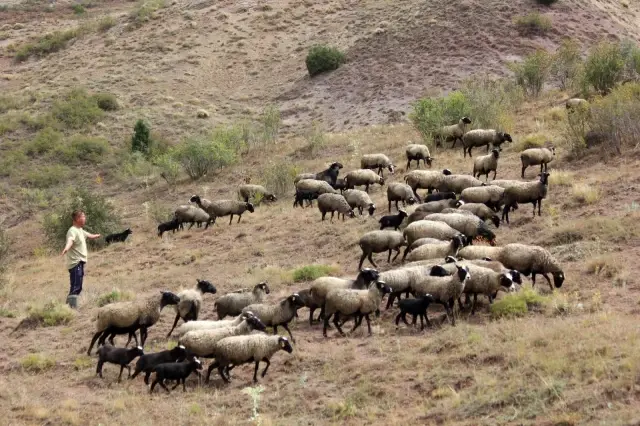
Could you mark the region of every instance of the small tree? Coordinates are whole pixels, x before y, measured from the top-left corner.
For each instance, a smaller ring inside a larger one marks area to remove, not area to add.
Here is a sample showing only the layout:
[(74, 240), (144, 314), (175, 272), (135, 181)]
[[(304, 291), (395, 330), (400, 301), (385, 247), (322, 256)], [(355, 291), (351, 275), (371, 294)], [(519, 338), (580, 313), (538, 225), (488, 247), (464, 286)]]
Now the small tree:
[(551, 66), (551, 56), (544, 50), (539, 50), (529, 55), (520, 63), (512, 63), (508, 66), (514, 73), (516, 83), (520, 86), (531, 96), (537, 97), (541, 92), (545, 82), (548, 78)]
[(625, 66), (625, 59), (620, 45), (616, 43), (606, 41), (600, 43), (592, 48), (584, 64), (582, 87), (585, 93), (592, 89), (601, 94), (606, 94), (610, 92), (616, 84), (622, 79)]
[(306, 66), (311, 77), (321, 73), (338, 69), (346, 60), (345, 54), (336, 48), (324, 45), (316, 45), (311, 48), (306, 58)]
[(579, 44), (571, 39), (565, 39), (552, 58), (551, 75), (558, 80), (561, 89), (564, 90), (572, 86), (579, 74), (580, 66), (582, 62)]
[(131, 149), (133, 152), (137, 151), (142, 153), (148, 155), (150, 151), (151, 140), (150, 135), (150, 130), (147, 124), (140, 118), (136, 123), (134, 127), (134, 133), (132, 139)]

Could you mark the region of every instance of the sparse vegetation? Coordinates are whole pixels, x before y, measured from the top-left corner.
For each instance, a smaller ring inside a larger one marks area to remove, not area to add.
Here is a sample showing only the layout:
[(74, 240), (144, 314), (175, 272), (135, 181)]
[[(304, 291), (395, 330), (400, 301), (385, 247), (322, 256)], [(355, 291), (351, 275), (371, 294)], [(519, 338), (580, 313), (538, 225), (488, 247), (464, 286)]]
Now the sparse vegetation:
[(0, 288), (2, 288), (4, 280), (4, 275), (8, 266), (10, 250), (10, 243), (9, 238), (4, 230), (5, 229), (0, 228)]
[(339, 50), (337, 48), (325, 45), (317, 45), (312, 47), (309, 51), (305, 61), (308, 72), (311, 77), (315, 76), (322, 73), (338, 69), (346, 60), (346, 56)]
[(86, 25), (75, 28), (64, 30), (58, 30), (15, 47), (14, 59), (19, 62), (25, 61), (33, 56), (39, 58), (61, 50), (67, 46), (68, 42), (87, 33), (92, 29)]
[(598, 189), (592, 185), (582, 183), (578, 183), (573, 185), (572, 190), (572, 194), (575, 201), (579, 203), (588, 204), (592, 204), (596, 202), (600, 199), (600, 193)]
[(88, 94), (84, 88), (77, 88), (72, 90), (61, 99), (54, 102), (52, 109), (52, 116), (62, 125), (66, 128), (73, 129), (82, 129), (94, 124), (102, 117), (104, 113), (99, 107), (96, 99)]
[(498, 318), (518, 316), (526, 315), (529, 311), (538, 309), (543, 305), (545, 301), (544, 297), (539, 294), (533, 289), (529, 287), (525, 287), (515, 293), (506, 295), (501, 299), (492, 304), (490, 310), (493, 317)]
[(326, 137), (324, 131), (320, 122), (314, 120), (311, 125), (311, 126), (305, 133), (305, 138), (306, 144), (304, 148), (305, 154), (312, 156), (317, 154), (321, 150), (325, 147), (326, 143)]
[(611, 279), (617, 276), (623, 272), (623, 267), (621, 261), (617, 256), (610, 254), (602, 255), (589, 259), (586, 264), (586, 272), (590, 274), (601, 276), (608, 279)]
[(516, 62), (509, 64), (509, 68), (514, 72), (516, 83), (524, 89), (526, 93), (536, 98), (541, 92), (545, 83), (549, 76), (552, 63), (552, 57), (544, 50), (540, 49), (535, 52), (525, 57), (522, 62)]
[(71, 169), (65, 165), (59, 164), (52, 164), (50, 165), (43, 165), (37, 168), (26, 170), (20, 179), (21, 184), (36, 188), (45, 189), (58, 185), (68, 180), (68, 179), (71, 174)]
[(308, 265), (298, 268), (293, 271), (293, 278), (294, 282), (305, 282), (312, 281), (320, 277), (325, 276), (331, 275), (336, 273), (336, 267), (329, 265), (316, 264), (312, 265)]
[(228, 128), (220, 127), (208, 134), (190, 137), (180, 145), (176, 146), (172, 152), (173, 157), (181, 164), (185, 171), (192, 180), (197, 180), (218, 169), (232, 164), (236, 162), (238, 157), (238, 152), (242, 149), (241, 140), (241, 134), (236, 128), (230, 127)]
[(549, 137), (547, 135), (540, 133), (533, 133), (524, 136), (517, 141), (514, 145), (514, 149), (519, 152), (523, 151), (530, 148), (536, 148), (543, 147), (546, 141), (549, 141)]
[(582, 86), (584, 94), (594, 90), (601, 94), (607, 94), (613, 89), (614, 85), (620, 81), (623, 75), (625, 63), (622, 51), (620, 44), (612, 42), (602, 42), (592, 48), (584, 63), (584, 70), (582, 74)]
[(96, 301), (97, 306), (101, 307), (111, 303), (123, 301), (127, 301), (133, 299), (133, 294), (128, 291), (123, 291), (115, 287), (112, 291), (103, 294), (98, 297)]
[(154, 15), (156, 11), (165, 7), (166, 7), (166, 0), (139, 0), (136, 8), (132, 11), (131, 16), (135, 23), (139, 25), (150, 20)]
[(553, 186), (571, 186), (573, 182), (574, 178), (574, 173), (560, 170), (553, 170), (549, 177), (549, 184)]
[(260, 173), (263, 177), (264, 186), (274, 193), (278, 198), (282, 198), (291, 192), (293, 188), (292, 182), (296, 175), (300, 173), (300, 169), (289, 162), (281, 162), (272, 164)]
[(579, 75), (582, 62), (580, 46), (574, 39), (565, 39), (555, 53), (553, 57), (551, 68), (551, 74), (559, 83), (561, 89), (564, 90), (574, 86)]
[(39, 353), (35, 353), (25, 356), (20, 362), (21, 366), (25, 371), (35, 373), (39, 373), (50, 369), (56, 365), (56, 360), (47, 355)]
[(58, 149), (62, 143), (63, 137), (61, 133), (51, 127), (47, 127), (39, 131), (25, 149), (26, 154), (30, 156), (37, 156), (49, 153)]
[(96, 101), (98, 107), (104, 111), (114, 111), (119, 109), (119, 105), (117, 99), (114, 94), (108, 93), (98, 93), (93, 95), (93, 96)]
[(29, 306), (26, 318), (22, 320), (20, 327), (36, 327), (38, 326), (49, 327), (68, 324), (74, 318), (74, 312), (69, 306), (53, 300), (41, 305), (35, 305)]
[(262, 132), (264, 143), (267, 144), (272, 143), (277, 141), (278, 133), (281, 122), (281, 118), (279, 109), (275, 105), (271, 105), (266, 107), (260, 117), (260, 122), (262, 126)]
[(108, 142), (104, 138), (79, 135), (75, 135), (63, 146), (59, 146), (54, 153), (63, 163), (71, 165), (83, 162), (90, 163), (99, 163), (104, 160), (110, 149)]
[(539, 35), (544, 34), (550, 30), (552, 26), (552, 23), (550, 18), (544, 15), (534, 11), (529, 13), (526, 15), (516, 17), (514, 21), (520, 33), (526, 35), (535, 34)]
[(98, 31), (103, 32), (105, 32), (116, 25), (116, 21), (114, 17), (110, 16), (105, 16), (99, 20), (97, 25)]

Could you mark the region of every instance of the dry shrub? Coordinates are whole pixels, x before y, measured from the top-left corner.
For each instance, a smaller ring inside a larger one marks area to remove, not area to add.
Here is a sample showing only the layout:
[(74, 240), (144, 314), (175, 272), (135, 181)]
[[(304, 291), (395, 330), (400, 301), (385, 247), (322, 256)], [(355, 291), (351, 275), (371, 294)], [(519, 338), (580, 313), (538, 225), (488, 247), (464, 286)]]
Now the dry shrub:
[(551, 139), (544, 134), (540, 133), (533, 133), (525, 136), (517, 141), (514, 145), (514, 149), (519, 152), (532, 148), (539, 148), (544, 146), (546, 141)]
[(550, 18), (535, 11), (525, 15), (517, 17), (513, 20), (521, 35), (541, 35), (549, 31), (552, 27), (552, 23)]
[(585, 269), (587, 273), (608, 278), (613, 278), (623, 271), (623, 267), (619, 257), (612, 254), (607, 254), (605, 255), (597, 256), (587, 261)]
[(574, 173), (560, 170), (554, 170), (549, 177), (549, 184), (552, 186), (571, 186), (574, 178)]
[(586, 204), (592, 204), (596, 202), (600, 199), (600, 192), (597, 187), (587, 184), (583, 183), (573, 184), (572, 190), (572, 194), (575, 201), (579, 203)]

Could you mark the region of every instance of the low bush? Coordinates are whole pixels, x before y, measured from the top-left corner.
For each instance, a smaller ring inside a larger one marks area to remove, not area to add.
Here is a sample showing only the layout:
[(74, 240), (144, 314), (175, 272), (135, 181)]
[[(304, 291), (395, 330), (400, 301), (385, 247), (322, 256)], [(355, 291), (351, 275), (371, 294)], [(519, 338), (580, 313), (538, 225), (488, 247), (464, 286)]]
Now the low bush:
[(101, 162), (105, 159), (105, 155), (109, 153), (110, 147), (108, 143), (105, 139), (98, 137), (94, 137), (82, 135), (75, 135), (63, 146), (61, 146), (56, 150), (55, 155), (66, 164), (77, 164), (83, 162), (96, 164)]
[(33, 139), (27, 146), (25, 150), (26, 154), (33, 157), (49, 153), (59, 148), (62, 142), (63, 136), (60, 132), (50, 127), (46, 127), (38, 132)]
[(531, 96), (536, 97), (540, 94), (546, 81), (548, 80), (551, 71), (552, 57), (544, 50), (540, 49), (535, 52), (525, 57), (523, 61), (511, 63), (508, 66), (514, 73), (516, 83), (523, 88), (525, 92)]
[(578, 183), (573, 185), (572, 190), (573, 199), (577, 202), (583, 204), (592, 204), (596, 202), (600, 199), (600, 193), (598, 189), (592, 185), (582, 183)]
[(519, 16), (514, 19), (514, 22), (520, 33), (526, 35), (536, 34), (540, 35), (545, 33), (551, 29), (552, 23), (550, 18), (537, 12), (532, 12), (526, 15)]
[(180, 173), (180, 164), (174, 159), (170, 153), (166, 153), (153, 159), (153, 164), (157, 166), (160, 172), (160, 176), (170, 185), (175, 185), (179, 179)]
[(5, 177), (12, 176), (16, 171), (19, 167), (28, 162), (28, 158), (22, 150), (13, 150), (9, 151), (5, 151), (1, 157), (0, 155), (0, 177)]
[(107, 16), (102, 18), (98, 21), (97, 27), (98, 31), (103, 32), (105, 32), (116, 25), (116, 19), (111, 16)]
[(344, 53), (333, 47), (325, 45), (317, 45), (312, 47), (309, 51), (305, 61), (309, 75), (312, 77), (321, 73), (338, 69), (346, 60)]
[(33, 56), (38, 57), (42, 57), (61, 50), (67, 46), (68, 42), (76, 38), (84, 35), (91, 30), (90, 26), (85, 25), (75, 28), (55, 31), (27, 42), (15, 48), (14, 58), (18, 63), (26, 60)]
[(308, 265), (298, 268), (293, 271), (293, 278), (294, 282), (305, 282), (312, 281), (320, 277), (334, 274), (337, 272), (337, 268), (335, 266), (318, 264), (311, 264), (313, 265)]
[(74, 317), (74, 311), (67, 305), (53, 300), (41, 305), (33, 305), (28, 308), (27, 316), (21, 323), (24, 328), (26, 322), (31, 327), (41, 326), (48, 327), (68, 324)]
[(141, 24), (150, 20), (154, 13), (158, 10), (166, 6), (166, 0), (139, 0), (136, 8), (132, 11), (130, 16), (134, 20), (136, 24)]
[(526, 149), (543, 147), (549, 139), (545, 134), (539, 133), (532, 133), (534, 134), (529, 134), (519, 139), (514, 145), (514, 149), (519, 152), (526, 150)]
[(98, 93), (93, 95), (93, 97), (96, 101), (98, 107), (104, 111), (114, 111), (119, 109), (119, 105), (117, 99), (114, 94), (108, 93)]
[(150, 130), (149, 126), (140, 118), (136, 123), (134, 127), (134, 132), (132, 136), (131, 145), (131, 152), (139, 152), (145, 155), (149, 155), (151, 143)]
[(576, 85), (581, 69), (582, 61), (580, 45), (575, 41), (571, 39), (564, 39), (552, 58), (551, 72), (551, 76), (557, 80), (561, 89), (565, 90)]
[(34, 354), (30, 354), (21, 359), (20, 364), (22, 368), (26, 371), (34, 373), (39, 373), (48, 370), (56, 365), (56, 360), (47, 355), (43, 354), (36, 353)]
[(52, 109), (52, 115), (54, 119), (65, 127), (71, 129), (81, 129), (96, 123), (104, 114), (103, 110), (99, 107), (96, 99), (88, 94), (84, 88), (78, 88), (72, 90), (61, 99), (54, 102)]
[(608, 41), (604, 41), (591, 48), (587, 57), (584, 63), (584, 68), (581, 77), (581, 84), (582, 90), (585, 95), (593, 90), (602, 95), (608, 94), (619, 83), (623, 81), (637, 79), (640, 75), (640, 49), (635, 42), (631, 41), (614, 42)]
[(511, 317), (518, 316), (523, 316), (532, 310), (538, 310), (545, 304), (545, 298), (539, 294), (533, 289), (529, 287), (523, 287), (519, 292), (507, 294), (499, 300), (493, 303), (490, 307), (491, 314), (493, 318)]
[(552, 173), (550, 174), (549, 179), (549, 184), (552, 186), (571, 186), (574, 180), (574, 176), (572, 172), (563, 171), (554, 169)]
[(35, 168), (31, 168), (24, 173), (20, 179), (21, 183), (30, 187), (43, 189), (52, 187), (60, 184), (66, 181), (71, 174), (71, 169), (65, 165), (59, 164), (53, 164), (49, 165), (42, 165)]
[(4, 275), (7, 269), (9, 261), (10, 249), (10, 241), (4, 229), (0, 228), (0, 289), (4, 282)]
[(306, 143), (302, 150), (308, 156), (315, 156), (325, 147), (327, 142), (325, 133), (322, 126), (319, 121), (314, 120), (309, 128), (305, 131), (304, 136)]
[(277, 141), (278, 133), (281, 123), (281, 117), (279, 109), (274, 105), (268, 105), (263, 111), (260, 117), (259, 121), (262, 127), (262, 138), (263, 144), (273, 143)]
[(219, 128), (207, 135), (191, 137), (176, 147), (172, 151), (172, 155), (175, 160), (180, 163), (187, 174), (193, 180), (197, 180), (218, 169), (235, 163), (238, 157), (238, 153), (242, 148), (242, 136), (238, 129), (230, 127), (228, 128)]
[(126, 291), (121, 291), (120, 289), (114, 288), (113, 290), (107, 293), (101, 295), (97, 298), (96, 303), (98, 307), (101, 307), (111, 303), (123, 301), (132, 300), (134, 296), (132, 292)]
[(296, 175), (300, 173), (300, 169), (289, 162), (273, 163), (261, 172), (263, 185), (269, 190), (273, 192), (276, 197), (281, 198), (291, 194), (293, 190), (293, 181)]

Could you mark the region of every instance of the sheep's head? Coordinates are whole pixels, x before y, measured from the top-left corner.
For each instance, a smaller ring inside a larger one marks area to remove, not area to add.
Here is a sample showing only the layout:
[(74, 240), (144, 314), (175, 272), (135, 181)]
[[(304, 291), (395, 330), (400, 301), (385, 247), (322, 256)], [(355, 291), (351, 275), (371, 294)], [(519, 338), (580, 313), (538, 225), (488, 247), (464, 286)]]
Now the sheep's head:
[(496, 228), (499, 228), (500, 222), (500, 217), (499, 219), (498, 215), (493, 215), (491, 218), (492, 223), (493, 223)]
[(562, 285), (565, 279), (564, 273), (561, 270), (560, 272), (556, 272), (552, 273), (554, 280), (554, 284), (555, 288), (560, 288)]
[(203, 367), (201, 361), (195, 357), (193, 357), (193, 358), (191, 361), (196, 370), (201, 370)]
[(266, 329), (266, 325), (256, 316), (252, 314), (253, 315), (249, 316), (244, 320), (247, 322), (251, 329), (260, 330), (258, 331), (263, 331)]
[(208, 293), (215, 294), (217, 291), (216, 287), (211, 283), (209, 281), (197, 279), (197, 287), (200, 292), (204, 294), (204, 293)]
[(247, 201), (246, 206), (247, 210), (251, 213), (253, 213), (255, 211), (254, 206), (252, 203), (248, 202)]
[(511, 269), (509, 272), (511, 275), (513, 282), (517, 284), (522, 285), (522, 280), (520, 272), (516, 270)]
[(368, 213), (369, 211), (370, 216), (373, 216), (374, 212), (375, 212), (376, 208), (375, 204), (371, 203), (370, 202), (368, 209)]
[(548, 179), (550, 175), (550, 173), (548, 172), (544, 172), (537, 175), (540, 177), (540, 181), (543, 185), (547, 185), (548, 183)]
[(433, 157), (429, 156), (427, 156), (424, 160), (428, 167), (430, 167), (432, 166), (432, 162), (434, 159)]
[(136, 346), (136, 347), (129, 349), (130, 354), (133, 355), (134, 358), (138, 356), (143, 356), (144, 354), (143, 348), (140, 346)]
[(398, 216), (404, 218), (408, 216), (406, 211), (403, 209), (399, 209), (398, 214)]
[(507, 133), (503, 133), (502, 136), (502, 141), (505, 142), (513, 142), (511, 135), (510, 135)]
[(470, 124), (471, 123), (471, 119), (465, 116), (461, 118), (461, 121), (466, 124)]
[(338, 170), (343, 168), (343, 164), (342, 164), (339, 162), (333, 162), (330, 166), (329, 168), (334, 170)]
[(457, 197), (456, 196), (455, 192), (447, 192), (443, 194), (443, 199), (447, 199), (456, 200)]
[(374, 281), (378, 279), (379, 277), (379, 273), (376, 269), (370, 268), (363, 268), (360, 272), (358, 278), (362, 279), (365, 283), (369, 283)]
[(270, 193), (264, 196), (265, 200), (272, 202), (273, 202), (277, 201), (277, 197), (273, 194)]
[(278, 340), (280, 348), (281, 349), (289, 353), (292, 353), (293, 349), (293, 348), (290, 343), (286, 337), (280, 336)]
[(435, 265), (430, 269), (429, 276), (444, 277), (450, 275), (448, 271), (443, 267), (440, 265)]
[(287, 300), (296, 310), (300, 308), (305, 306), (303, 301), (299, 294), (298, 293), (294, 293), (287, 298)]
[(410, 196), (408, 200), (405, 201), (410, 205), (412, 205), (416, 203), (416, 199), (412, 196)]
[(465, 246), (466, 240), (465, 236), (461, 234), (460, 234), (453, 237), (452, 240), (455, 251), (456, 251)]
[(442, 172), (443, 174), (448, 176), (449, 175), (453, 174), (452, 173), (449, 169), (444, 169)]
[(427, 293), (422, 296), (422, 300), (427, 303), (433, 303), (434, 301), (434, 299), (432, 295), (428, 293)]
[(351, 218), (355, 218), (355, 213), (353, 209), (350, 209), (348, 213), (346, 215)]
[(270, 290), (266, 281), (262, 281), (264, 282), (261, 282), (254, 287), (257, 289), (259, 289), (265, 292), (265, 294), (269, 294), (270, 292)]
[(385, 180), (383, 176), (382, 178), (380, 175), (378, 182), (381, 186), (385, 184)]
[(382, 295), (388, 294), (392, 291), (390, 287), (384, 281), (378, 280), (377, 282), (376, 280), (375, 286)]
[(180, 299), (177, 295), (171, 292), (167, 291), (160, 291), (161, 295), (160, 307), (161, 309), (165, 306), (170, 305), (176, 305), (179, 303)]
[(468, 266), (463, 266), (463, 267), (456, 264), (457, 272), (458, 277), (461, 282), (466, 283), (471, 277)]
[(395, 170), (395, 166), (392, 164), (391, 163), (388, 167), (389, 172), (392, 174), (394, 174)]
[(195, 203), (199, 205), (201, 204), (201, 198), (197, 195), (193, 195), (190, 199), (189, 201), (193, 203)]
[(515, 292), (516, 290), (513, 280), (513, 278), (510, 272), (506, 272), (508, 273), (503, 273), (499, 275), (499, 283), (501, 287), (501, 289), (507, 292)]
[(493, 156), (497, 159), (499, 158), (499, 150), (495, 148), (493, 150), (492, 148), (492, 152), (491, 150)]
[(133, 233), (133, 231), (129, 228), (125, 230), (124, 233), (125, 235), (129, 235)]
[(453, 256), (450, 255), (446, 256), (444, 260), (446, 264), (447, 263), (454, 263), (458, 260)]
[(180, 344), (171, 349), (171, 353), (176, 357), (176, 361), (183, 361), (187, 356), (187, 351), (184, 345)]
[(479, 226), (478, 227), (478, 236), (482, 237), (488, 241), (490, 245), (495, 246), (495, 234), (488, 227), (484, 222), (480, 222)]

